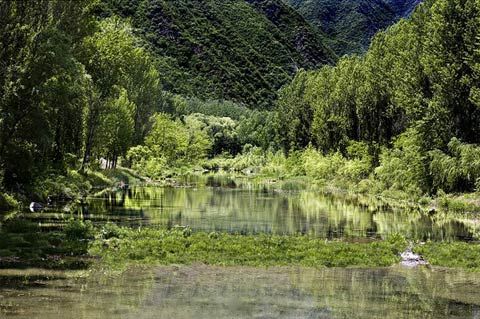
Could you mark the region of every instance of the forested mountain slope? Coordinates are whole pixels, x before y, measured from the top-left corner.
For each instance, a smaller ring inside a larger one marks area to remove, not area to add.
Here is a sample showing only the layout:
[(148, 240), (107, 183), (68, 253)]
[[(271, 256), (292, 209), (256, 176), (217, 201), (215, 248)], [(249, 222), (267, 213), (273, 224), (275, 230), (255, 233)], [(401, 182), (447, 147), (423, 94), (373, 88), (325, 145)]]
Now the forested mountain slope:
[(302, 14), (308, 21), (322, 30), (329, 36), (329, 44), (335, 51), (338, 55), (363, 52), (367, 49), (371, 39), (376, 32), (391, 25), (401, 18), (409, 15), (421, 0), (284, 0), (288, 3)]
[(398, 17), (404, 17), (408, 16), (412, 13), (415, 8), (422, 0), (384, 0), (385, 4), (386, 2)]
[(169, 0), (105, 0), (103, 15), (117, 14), (123, 17), (131, 18), (133, 25), (163, 62), (161, 71), (166, 90), (184, 95), (195, 96), (202, 98), (231, 100), (262, 108), (268, 108), (276, 98), (276, 91), (290, 80), (292, 75), (300, 68), (310, 69), (335, 61), (335, 56), (323, 43), (323, 37), (297, 13), (279, 0), (245, 0), (209, 1), (191, 0), (187, 1)]

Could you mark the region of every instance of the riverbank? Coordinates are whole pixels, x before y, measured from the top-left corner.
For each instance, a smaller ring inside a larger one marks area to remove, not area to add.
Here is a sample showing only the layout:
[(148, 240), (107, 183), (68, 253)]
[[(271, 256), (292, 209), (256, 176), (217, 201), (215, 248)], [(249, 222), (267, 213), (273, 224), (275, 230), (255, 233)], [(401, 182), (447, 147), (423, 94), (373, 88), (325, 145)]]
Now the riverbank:
[[(395, 207), (409, 209), (415, 209), (427, 212), (432, 215), (440, 213), (442, 214), (447, 213), (463, 214), (464, 217), (469, 217), (475, 219), (480, 218), (480, 193), (477, 192), (473, 193), (448, 194), (441, 192), (434, 196), (422, 195), (424, 196), (415, 196), (402, 192), (384, 192), (374, 187), (367, 187), (355, 184), (351, 184), (334, 180), (326, 181), (319, 181), (306, 176), (277, 177), (270, 175), (240, 175), (233, 176), (242, 176), (251, 179), (259, 184), (265, 183), (278, 191), (310, 190), (325, 194), (345, 196), (359, 201), (366, 205), (373, 206), (387, 205), (391, 207)], [(225, 173), (226, 177), (230, 173)]]
[(266, 185), (271, 189), (281, 192), (303, 190), (309, 190), (326, 194), (346, 196), (373, 207), (384, 205), (401, 208), (422, 210), (431, 214), (444, 213), (462, 214), (466, 217), (474, 219), (480, 218), (480, 197), (479, 193), (448, 194), (441, 192), (434, 196), (425, 195), (421, 196), (398, 191), (385, 191), (374, 185), (372, 180), (365, 179), (358, 183), (334, 176), (329, 179), (320, 180), (304, 175), (292, 175), (278, 172), (267, 165), (266, 167), (246, 168), (241, 171), (218, 171), (214, 173), (202, 170), (198, 168), (189, 173), (153, 180), (134, 170), (127, 168), (119, 167), (115, 169), (87, 171), (83, 173), (73, 170), (69, 170), (64, 174), (55, 173), (45, 174), (24, 190), (16, 193), (0, 193), (0, 211), (20, 210), (27, 207), (31, 201), (46, 202), (48, 197), (77, 201), (83, 197), (98, 191), (117, 186), (121, 183), (134, 184), (147, 184), (164, 185), (177, 187), (191, 186), (191, 180), (200, 177), (212, 177), (213, 182), (207, 181), (206, 186), (218, 187), (235, 185), (235, 179), (244, 179), (260, 185)]
[[(95, 209), (86, 218), (93, 221), (82, 221), (84, 217), (77, 208), (64, 212), (18, 213), (17, 218), (14, 214), (3, 221), (0, 230), (0, 268), (36, 267), (62, 269), (88, 268), (97, 266), (106, 268), (125, 267), (131, 264), (191, 264), (196, 263), (228, 266), (232, 265), (266, 267), (287, 265), (309, 267), (383, 267), (400, 263), (400, 253), (406, 249), (406, 239), (393, 234), (399, 233), (410, 240), (427, 241), (433, 230), (432, 225), (442, 225), (437, 230), (442, 234), (455, 224), (449, 213), (435, 212), (431, 214), (411, 210), (411, 215), (403, 208), (394, 212), (408, 217), (404, 229), (395, 214), (383, 213), (384, 205), (395, 205), (378, 198), (331, 188), (322, 190), (313, 188), (305, 178), (280, 180), (251, 177), (237, 179), (227, 176), (209, 175), (197, 181), (194, 176), (164, 180), (169, 184), (180, 188), (160, 189), (159, 193), (139, 192), (153, 202), (129, 203), (133, 208), (138, 204), (142, 214), (150, 217), (148, 224), (154, 224), (165, 220), (154, 220), (167, 216), (164, 211), (161, 216), (154, 215), (159, 204), (153, 199), (165, 197), (164, 191), (168, 191), (169, 196), (180, 196), (178, 203), (166, 201), (163, 205), (185, 205), (184, 196), (198, 193), (205, 197), (201, 187), (219, 197), (216, 188), (232, 193), (233, 188), (256, 190), (252, 194), (260, 194), (257, 199), (263, 200), (265, 193), (284, 198), (297, 193), (292, 191), (306, 188), (343, 196), (339, 208), (343, 211), (348, 210), (348, 204), (366, 209), (354, 216), (334, 215), (325, 217), (340, 223), (350, 223), (357, 218), (372, 215), (376, 220), (373, 224), (356, 222), (347, 228), (351, 230), (365, 229), (365, 234), (350, 233), (346, 236), (327, 236), (292, 228), (293, 232), (280, 231), (276, 234), (291, 234), (283, 236), (244, 231), (239, 234), (231, 233), (232, 225), (218, 233), (196, 227), (193, 220), (174, 220), (159, 226), (144, 228), (142, 219), (129, 227), (119, 227), (106, 221), (111, 220), (107, 209), (105, 217), (95, 216)], [(465, 254), (460, 253), (446, 256), (442, 250), (448, 250), (449, 245), (461, 247), (460, 243), (440, 243), (428, 243), (413, 247), (414, 251), (422, 255), (432, 265), (479, 270), (480, 264), (474, 263), (450, 262), (456, 258), (471, 258), (465, 255), (477, 256), (478, 244), (466, 244)], [(312, 228), (316, 220), (322, 220), (323, 215), (315, 215), (315, 211), (321, 212), (332, 204), (317, 201), (318, 194), (309, 191), (312, 197), (302, 197), (298, 200), (312, 204), (304, 209), (314, 215), (304, 215), (297, 210), (295, 216), (308, 218), (308, 222)], [(145, 182), (134, 172), (123, 169), (102, 172), (103, 180), (114, 186), (121, 181), (130, 183)], [(476, 240), (477, 236), (472, 225), (472, 229), (459, 230), (458, 237), (432, 237), (432, 240)], [(121, 194), (130, 198), (137, 198), (135, 188)], [(345, 229), (335, 224), (329, 230), (342, 233)], [(251, 207), (244, 207), (244, 218), (250, 218)], [(196, 230), (173, 227), (177, 224), (190, 225)], [(273, 219), (262, 220), (271, 226), (276, 216), (269, 216)], [(228, 202), (235, 207), (240, 204), (228, 197)], [(102, 200), (118, 192), (99, 195)], [(415, 237), (417, 231), (425, 232), (425, 236)], [(380, 223), (385, 219), (394, 219), (388, 223)], [(371, 230), (380, 227), (378, 235)], [(261, 213), (269, 213), (265, 205)], [(460, 213), (454, 213), (460, 218), (466, 218)], [(91, 191), (102, 190), (90, 186)], [(140, 216), (132, 211), (135, 219)], [(467, 238), (464, 234), (474, 234)], [(271, 211), (277, 211), (277, 205)], [(407, 227), (410, 223), (416, 227)], [(390, 238), (385, 241), (378, 238)]]
[(130, 184), (149, 183), (151, 180), (128, 168), (119, 167), (115, 169), (101, 170), (87, 170), (83, 173), (76, 170), (70, 169), (63, 173), (55, 172), (46, 173), (36, 179), (34, 183), (17, 192), (9, 193), (0, 193), (0, 212), (19, 211), (26, 209), (31, 202), (39, 202), (42, 206), (46, 206), (49, 200), (56, 206), (63, 206), (77, 203), (80, 199), (96, 192), (115, 187), (117, 187), (121, 184)]
[(385, 163), (376, 163), (366, 150), (359, 146), (351, 148), (351, 153), (348, 157), (337, 153), (328, 155), (310, 148), (303, 151), (291, 152), (288, 156), (280, 152), (274, 153), (263, 153), (257, 150), (240, 154), (232, 158), (224, 158), (220, 157), (208, 160), (202, 165), (204, 169), (212, 171), (246, 175), (257, 180), (264, 180), (275, 181), (281, 189), (294, 189), (299, 187), (326, 192), (340, 192), (372, 197), (388, 202), (392, 205), (416, 207), (433, 212), (453, 212), (480, 213), (480, 184), (475, 184), (474, 174), (467, 174), (468, 183), (463, 183), (465, 187), (461, 188), (449, 187), (445, 181), (451, 178), (458, 178), (462, 181), (459, 171), (463, 172), (459, 165), (449, 170), (456, 172), (451, 176), (445, 177), (440, 181), (440, 173), (430, 177), (438, 182), (434, 186), (422, 179), (422, 174), (410, 174), (409, 167), (403, 165), (404, 161), (394, 157), (389, 159), (389, 153), (384, 156)]

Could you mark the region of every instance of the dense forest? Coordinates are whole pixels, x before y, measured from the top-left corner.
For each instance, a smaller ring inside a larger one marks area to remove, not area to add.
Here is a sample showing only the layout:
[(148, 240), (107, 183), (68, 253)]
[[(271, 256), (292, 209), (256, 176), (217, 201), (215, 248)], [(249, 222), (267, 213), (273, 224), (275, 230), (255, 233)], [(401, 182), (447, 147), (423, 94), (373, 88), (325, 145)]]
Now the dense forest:
[(293, 74), (300, 68), (311, 69), (336, 60), (335, 54), (324, 45), (322, 35), (305, 21), (300, 15), (279, 0), (259, 1), (232, 0), (224, 1), (185, 1), (105, 0), (101, 16), (117, 15), (130, 19), (137, 35), (141, 37), (159, 60), (163, 87), (170, 92), (206, 99), (216, 99), (229, 100), (245, 104), (253, 108), (271, 109), (279, 88), (289, 82)]
[(326, 36), (326, 43), (340, 56), (353, 53), (364, 53), (369, 47), (372, 37), (379, 31), (388, 27), (398, 20), (409, 16), (421, 0), (339, 0), (286, 0), (284, 1), (297, 10), (313, 25), (323, 32)]
[(310, 25), (297, 13), (279, 1), (244, 1), (76, 0), (20, 1), (0, 1), (0, 184), (3, 192), (28, 196), (38, 190), (39, 181), (59, 182), (70, 176), (98, 168), (100, 158), (106, 159), (106, 167), (126, 166), (155, 179), (194, 170), (216, 170), (254, 172), (280, 177), (304, 175), (319, 183), (334, 182), (341, 186), (398, 196), (434, 195), (443, 192), (472, 192), (480, 186), (480, 2), (475, 0), (429, 0), (419, 5), (412, 16), (377, 34), (365, 55), (349, 55), (338, 60), (325, 43), (325, 34)]
[[(295, 126), (286, 124), (282, 129), (290, 133), (283, 141), (284, 148), (303, 148), (310, 145), (324, 154), (339, 152), (348, 158), (360, 158), (372, 156), (371, 161), (376, 167), (373, 172), (375, 181), (381, 183), (382, 187), (415, 193), (445, 191), (471, 191), (479, 186), (480, 150), (478, 146), (480, 133), (479, 65), (479, 3), (474, 1), (428, 1), (418, 8), (411, 19), (402, 21), (387, 30), (376, 35), (366, 56), (354, 56), (341, 59), (335, 67), (326, 67), (314, 72), (299, 72), (292, 84), (282, 89), (280, 101), (280, 123), (294, 123), (301, 115), (310, 114)], [(359, 144), (363, 147), (363, 155), (359, 157)], [(371, 172), (366, 169), (365, 176)]]

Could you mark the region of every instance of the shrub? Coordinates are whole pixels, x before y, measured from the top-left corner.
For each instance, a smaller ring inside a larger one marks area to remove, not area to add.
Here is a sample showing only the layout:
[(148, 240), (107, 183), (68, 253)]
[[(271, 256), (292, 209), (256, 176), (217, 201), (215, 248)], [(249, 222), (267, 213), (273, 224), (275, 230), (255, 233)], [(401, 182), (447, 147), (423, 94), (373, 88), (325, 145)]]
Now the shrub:
[(103, 239), (107, 240), (113, 238), (122, 238), (124, 233), (124, 231), (120, 227), (113, 223), (107, 222), (102, 228), (100, 232), (100, 237)]
[(338, 152), (331, 155), (325, 156), (313, 148), (309, 147), (305, 151), (303, 155), (304, 165), (305, 172), (307, 176), (315, 180), (323, 182), (329, 181), (334, 179), (337, 175), (337, 173), (344, 164), (344, 158)]
[(64, 232), (68, 240), (73, 240), (71, 241), (80, 240), (89, 240), (94, 239), (94, 233), (95, 235), (93, 224), (89, 221), (83, 221), (79, 220), (71, 219), (64, 228)]
[(382, 183), (382, 188), (387, 190), (396, 191), (401, 191), (410, 194), (420, 196), (424, 191), (428, 191), (426, 179), (427, 174), (425, 169), (426, 157), (422, 151), (421, 147), (419, 134), (414, 130), (410, 129), (398, 137), (394, 143), (394, 149), (384, 149), (380, 156), (380, 166), (375, 169), (375, 178)]
[(11, 195), (7, 193), (0, 193), (0, 211), (5, 211), (15, 209), (19, 207), (20, 205), (18, 201)]
[(438, 150), (434, 150), (429, 153), (431, 158), (430, 167), (430, 173), (432, 180), (434, 190), (438, 189), (442, 189), (448, 192), (457, 191), (471, 191), (475, 190), (479, 183), (480, 177), (480, 146), (461, 143), (458, 139), (454, 138), (448, 143), (448, 154)]

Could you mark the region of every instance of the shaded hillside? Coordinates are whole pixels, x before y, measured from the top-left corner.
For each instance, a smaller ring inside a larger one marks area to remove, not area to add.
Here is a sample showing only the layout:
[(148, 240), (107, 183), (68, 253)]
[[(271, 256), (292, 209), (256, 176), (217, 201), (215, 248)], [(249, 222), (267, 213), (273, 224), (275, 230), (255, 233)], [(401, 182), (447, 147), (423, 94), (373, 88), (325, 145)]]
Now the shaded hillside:
[(368, 47), (371, 39), (376, 32), (391, 25), (401, 18), (409, 15), (421, 0), (286, 0), (290, 5), (301, 13), (308, 21), (322, 30), (330, 37), (329, 46), (339, 55), (364, 52)]
[(391, 8), (395, 13), (398, 17), (405, 17), (410, 15), (418, 4), (422, 2), (422, 0), (384, 0)]
[(149, 44), (157, 55), (163, 62), (162, 74), (165, 81), (165, 87), (172, 92), (204, 98), (224, 99), (231, 100), (262, 108), (270, 108), (279, 88), (290, 81), (293, 74), (300, 68), (313, 68), (335, 61), (335, 56), (323, 43), (323, 36), (307, 23), (302, 16), (279, 0), (246, 0), (208, 1), (192, 0), (188, 1), (168, 0), (105, 0), (107, 14), (115, 13), (132, 19), (132, 24)]

